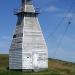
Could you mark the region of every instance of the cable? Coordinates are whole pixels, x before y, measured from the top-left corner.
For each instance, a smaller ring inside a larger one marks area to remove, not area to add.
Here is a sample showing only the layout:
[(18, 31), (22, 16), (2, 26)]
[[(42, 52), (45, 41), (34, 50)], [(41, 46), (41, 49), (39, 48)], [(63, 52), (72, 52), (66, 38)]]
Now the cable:
[(59, 50), (59, 49), (62, 44), (62, 42), (69, 28), (72, 23), (73, 22), (71, 22), (74, 16), (72, 14), (72, 16), (69, 21), (64, 32), (62, 37), (57, 45), (57, 47), (55, 53), (55, 57), (57, 54), (57, 50)]
[[(65, 36), (71, 24), (71, 22), (74, 16), (72, 14), (72, 16), (69, 21), (64, 32), (62, 37), (57, 45), (57, 47), (54, 53), (55, 57), (57, 53), (57, 49), (59, 49), (59, 48), (62, 43), (63, 39)], [(47, 38), (47, 40), (51, 39), (48, 37), (51, 37), (53, 34), (54, 36), (54, 34), (59, 27), (62, 22), (63, 22), (66, 17), (66, 16), (63, 18), (62, 19), (57, 26), (53, 32), (51, 33), (50, 34)], [(75, 2), (74, 2), (71, 7), (68, 11), (69, 12), (72, 10), (75, 3)], [(54, 56), (53, 55), (53, 57), (54, 57)]]
[[(47, 40), (49, 40), (51, 35), (52, 36), (53, 36), (55, 32), (56, 32), (63, 21), (67, 18), (65, 13), (65, 17), (63, 17), (59, 23), (57, 25), (53, 32), (49, 34), (49, 37), (48, 35)], [(75, 2), (73, 2), (70, 8), (67, 12), (68, 12), (72, 11), (73, 5), (74, 7)]]
[(69, 21), (64, 32), (62, 37), (59, 42), (57, 46), (57, 48), (60, 46), (63, 40), (63, 39), (65, 36), (67, 32), (67, 31), (69, 28), (71, 24), (71, 21)]

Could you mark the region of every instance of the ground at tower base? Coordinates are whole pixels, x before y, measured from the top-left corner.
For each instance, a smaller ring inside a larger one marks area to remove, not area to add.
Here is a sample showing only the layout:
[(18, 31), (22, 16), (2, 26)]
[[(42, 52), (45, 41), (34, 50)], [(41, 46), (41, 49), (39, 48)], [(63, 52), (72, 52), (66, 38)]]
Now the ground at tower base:
[(4, 54), (0, 54), (0, 75), (75, 75), (75, 63), (62, 61), (60, 60), (53, 59), (49, 58), (49, 63), (48, 61), (49, 66), (48, 70), (37, 72), (28, 72), (14, 71), (8, 70), (8, 58), (9, 60), (8, 55)]

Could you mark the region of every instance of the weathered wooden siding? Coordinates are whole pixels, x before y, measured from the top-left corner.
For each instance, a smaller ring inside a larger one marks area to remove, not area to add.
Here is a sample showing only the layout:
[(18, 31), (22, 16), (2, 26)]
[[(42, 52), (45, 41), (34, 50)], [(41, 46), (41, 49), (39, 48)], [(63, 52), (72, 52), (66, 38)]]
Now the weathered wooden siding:
[[(9, 53), (9, 68), (12, 69), (43, 69), (48, 68), (48, 52), (45, 40), (41, 29), (40, 25), (38, 21), (38, 18), (29, 14), (28, 16), (24, 15), (25, 16), (21, 15), (18, 15), (18, 21), (17, 21), (15, 33), (14, 33), (12, 42)], [(35, 11), (33, 5), (27, 5), (29, 4), (25, 5), (24, 10), (26, 12), (31, 12), (35, 13)]]

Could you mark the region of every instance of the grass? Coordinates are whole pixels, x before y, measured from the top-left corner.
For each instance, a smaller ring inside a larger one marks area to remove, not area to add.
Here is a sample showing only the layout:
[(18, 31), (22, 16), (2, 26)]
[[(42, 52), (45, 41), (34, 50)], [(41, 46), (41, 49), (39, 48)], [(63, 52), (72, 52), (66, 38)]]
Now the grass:
[(62, 61), (53, 59), (50, 58), (48, 63), (49, 65), (49, 66), (48, 70), (39, 72), (30, 72), (26, 73), (28, 72), (15, 71), (7, 70), (8, 64), (8, 55), (3, 54), (5, 55), (0, 55), (0, 75), (75, 75), (75, 63)]

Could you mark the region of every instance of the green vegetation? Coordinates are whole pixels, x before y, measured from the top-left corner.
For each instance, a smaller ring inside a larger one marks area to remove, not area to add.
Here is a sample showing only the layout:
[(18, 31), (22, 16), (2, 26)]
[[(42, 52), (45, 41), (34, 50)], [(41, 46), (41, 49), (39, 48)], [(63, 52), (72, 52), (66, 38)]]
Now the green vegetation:
[(7, 69), (8, 65), (8, 55), (0, 55), (0, 75), (75, 75), (75, 63), (67, 62), (53, 59), (50, 58), (49, 61), (49, 66), (48, 70), (40, 72), (27, 72), (29, 73), (25, 72), (17, 71), (12, 71)]

